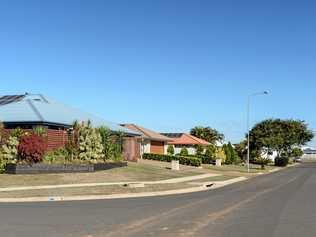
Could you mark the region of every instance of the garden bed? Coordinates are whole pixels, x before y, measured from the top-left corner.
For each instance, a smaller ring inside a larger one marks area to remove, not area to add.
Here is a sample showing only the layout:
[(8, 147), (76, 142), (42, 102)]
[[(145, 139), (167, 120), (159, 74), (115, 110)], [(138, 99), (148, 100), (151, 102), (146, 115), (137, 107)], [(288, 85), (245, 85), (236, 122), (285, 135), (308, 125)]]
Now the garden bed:
[(127, 162), (115, 162), (111, 163), (107, 163), (89, 164), (46, 164), (42, 163), (29, 165), (27, 164), (8, 164), (5, 169), (5, 173), (10, 174), (41, 174), (64, 173), (86, 173), (104, 170), (107, 170), (127, 166)]

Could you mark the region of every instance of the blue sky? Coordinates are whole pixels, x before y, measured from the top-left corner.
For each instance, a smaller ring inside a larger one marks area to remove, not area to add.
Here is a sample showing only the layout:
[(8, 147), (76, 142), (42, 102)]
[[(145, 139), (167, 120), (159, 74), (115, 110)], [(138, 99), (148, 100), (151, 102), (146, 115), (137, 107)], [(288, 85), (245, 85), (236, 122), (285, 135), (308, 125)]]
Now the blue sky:
[(59, 1), (28, 1), (2, 0), (0, 4), (0, 94), (11, 94), (28, 92), (45, 94), (78, 108), (94, 113), (108, 120), (116, 122), (133, 122), (158, 131), (187, 131), (195, 125), (207, 125), (215, 128), (224, 133), (229, 141), (238, 142), (246, 131), (246, 99), (248, 94), (269, 89), (271, 95), (254, 98), (252, 106), (252, 123), (268, 118), (292, 118), (305, 120), (316, 130), (316, 113), (314, 109), (316, 98), (316, 17), (314, 12), (316, 5), (313, 1), (249, 1), (167, 0)]

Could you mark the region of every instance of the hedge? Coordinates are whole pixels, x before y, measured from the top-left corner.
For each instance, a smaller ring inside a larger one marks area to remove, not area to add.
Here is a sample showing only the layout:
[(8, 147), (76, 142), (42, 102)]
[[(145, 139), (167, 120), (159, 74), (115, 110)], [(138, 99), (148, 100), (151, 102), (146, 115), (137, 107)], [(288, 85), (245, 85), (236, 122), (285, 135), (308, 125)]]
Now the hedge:
[(193, 166), (198, 167), (200, 167), (202, 163), (201, 159), (196, 157), (190, 157), (178, 156), (166, 155), (150, 153), (146, 153), (144, 154), (143, 155), (143, 159), (152, 160), (162, 161), (166, 162), (170, 162), (173, 160), (179, 160), (179, 163), (183, 165)]
[(276, 157), (275, 160), (275, 166), (283, 167), (287, 166), (289, 162), (289, 158), (285, 157)]
[(189, 155), (186, 157), (193, 157), (201, 159), (202, 164), (214, 164), (216, 163), (216, 159), (215, 157), (211, 157), (204, 155), (206, 154), (202, 154), (200, 155)]

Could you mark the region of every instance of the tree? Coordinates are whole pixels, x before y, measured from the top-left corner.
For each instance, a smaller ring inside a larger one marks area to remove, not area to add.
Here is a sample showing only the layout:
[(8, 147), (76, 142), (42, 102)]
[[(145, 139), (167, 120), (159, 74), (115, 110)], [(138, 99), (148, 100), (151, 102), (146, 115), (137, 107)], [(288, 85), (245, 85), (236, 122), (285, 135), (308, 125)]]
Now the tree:
[(207, 141), (212, 144), (216, 145), (216, 142), (222, 142), (224, 139), (224, 135), (216, 130), (209, 127), (195, 126), (197, 127), (192, 128), (190, 132), (190, 134), (194, 136)]
[(210, 145), (206, 147), (205, 153), (202, 159), (203, 163), (206, 164), (211, 164), (214, 160), (215, 162), (216, 156), (217, 149), (215, 145)]
[(244, 140), (239, 143), (234, 145), (235, 146), (235, 150), (239, 158), (243, 161), (245, 161), (247, 157), (247, 140)]
[(226, 157), (226, 159), (225, 163), (228, 164), (236, 164), (240, 163), (240, 158), (237, 153), (236, 151), (230, 142), (226, 145), (226, 144), (223, 145), (223, 149), (225, 153)]
[(226, 156), (224, 151), (223, 148), (218, 148), (216, 151), (216, 155), (215, 153), (216, 159), (221, 159), (223, 163), (224, 162), (226, 161)]
[(201, 145), (197, 145), (196, 148), (196, 154), (197, 156), (201, 156), (202, 155), (204, 151), (204, 147)]
[(290, 156), (291, 157), (295, 157), (293, 158), (297, 157), (300, 157), (304, 155), (304, 153), (302, 149), (300, 148), (294, 148), (291, 153)]
[(168, 155), (174, 155), (175, 152), (174, 147), (173, 145), (168, 145), (167, 150)]
[(269, 154), (275, 150), (279, 156), (288, 156), (292, 153), (293, 149), (301, 146), (312, 140), (314, 136), (313, 131), (309, 129), (307, 124), (303, 121), (299, 120), (290, 120), (272, 119), (268, 119), (256, 124), (250, 132), (250, 149), (256, 151), (259, 156), (263, 154)]
[(189, 152), (188, 154), (188, 149), (186, 147), (182, 147), (180, 152), (180, 156), (188, 156)]

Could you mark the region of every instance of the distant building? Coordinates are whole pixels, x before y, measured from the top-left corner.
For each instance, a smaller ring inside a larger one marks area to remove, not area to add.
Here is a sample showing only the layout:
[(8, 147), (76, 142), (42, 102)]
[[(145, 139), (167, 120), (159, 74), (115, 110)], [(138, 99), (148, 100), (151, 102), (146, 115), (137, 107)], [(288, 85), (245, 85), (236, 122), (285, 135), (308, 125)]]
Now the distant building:
[(141, 134), (141, 143), (140, 141), (141, 147), (141, 154), (148, 153), (163, 154), (167, 154), (167, 148), (168, 142), (174, 141), (172, 139), (168, 137), (146, 128), (133, 124), (121, 124), (121, 126), (125, 127), (133, 131), (137, 132)]
[(185, 147), (187, 148), (190, 155), (192, 155), (196, 154), (196, 146), (199, 145), (206, 147), (206, 146), (210, 145), (210, 143), (204, 140), (191, 135), (186, 133), (160, 133), (163, 135), (172, 139), (174, 141), (172, 141), (167, 144), (172, 145), (173, 145), (175, 149), (175, 154), (181, 153), (180, 152), (183, 147)]

